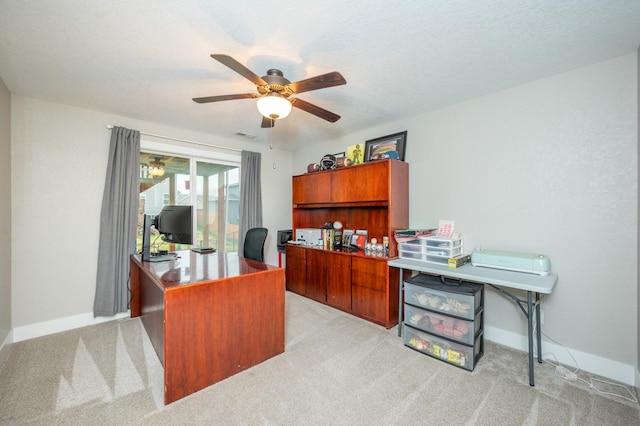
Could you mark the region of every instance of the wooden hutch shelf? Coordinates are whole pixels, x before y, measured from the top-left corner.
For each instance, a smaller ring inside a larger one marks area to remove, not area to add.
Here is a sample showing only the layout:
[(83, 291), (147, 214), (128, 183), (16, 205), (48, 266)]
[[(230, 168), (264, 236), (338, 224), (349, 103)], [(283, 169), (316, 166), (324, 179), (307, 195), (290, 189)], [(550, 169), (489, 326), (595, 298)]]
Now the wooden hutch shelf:
[(367, 256), (363, 251), (357, 252), (330, 250), (288, 244), (286, 248), (286, 273), (288, 290), (389, 328), (397, 324), (398, 310), (398, 270), (387, 265), (388, 259), (397, 257), (397, 245), (393, 237), (394, 230), (408, 228), (408, 163), (396, 160), (383, 160), (364, 164), (292, 177), (293, 193), (292, 229), (305, 228), (320, 228), (327, 222), (341, 221), (344, 229), (366, 229), (370, 239), (376, 237), (381, 243), (383, 235), (389, 237), (389, 256)]

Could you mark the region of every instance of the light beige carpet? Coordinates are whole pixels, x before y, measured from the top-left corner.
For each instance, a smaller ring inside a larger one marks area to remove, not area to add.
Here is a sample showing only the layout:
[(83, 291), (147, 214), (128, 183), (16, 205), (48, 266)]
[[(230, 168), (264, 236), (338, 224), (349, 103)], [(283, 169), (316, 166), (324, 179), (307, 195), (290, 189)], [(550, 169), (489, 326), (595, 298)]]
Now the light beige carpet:
[[(569, 382), (557, 376), (552, 365), (536, 364), (536, 387), (528, 386), (527, 354), (485, 342), (485, 354), (473, 373), (451, 366), (405, 347), (395, 328), (388, 330), (299, 296), (286, 292), (286, 353), (169, 405), (164, 407), (162, 368), (139, 319), (115, 321), (9, 345), (0, 352), (0, 425), (119, 425), (123, 424), (174, 425), (300, 425), (617, 425), (640, 424), (640, 405), (616, 397), (601, 395), (580, 382)], [(619, 394), (619, 388), (606, 389)]]

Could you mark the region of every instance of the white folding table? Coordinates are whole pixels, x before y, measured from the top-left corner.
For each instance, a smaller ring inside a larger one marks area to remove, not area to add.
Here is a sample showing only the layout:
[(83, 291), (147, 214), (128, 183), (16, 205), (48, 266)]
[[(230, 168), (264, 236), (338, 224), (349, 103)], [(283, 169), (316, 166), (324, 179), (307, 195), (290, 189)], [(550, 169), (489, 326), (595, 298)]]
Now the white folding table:
[[(550, 294), (557, 280), (557, 275), (552, 273), (548, 275), (540, 275), (474, 266), (467, 264), (457, 268), (453, 268), (443, 265), (410, 259), (397, 258), (388, 261), (388, 266), (400, 268), (398, 335), (401, 336), (402, 330), (403, 295), (404, 287), (403, 270), (405, 269), (434, 275), (447, 277), (489, 285), (515, 302), (522, 311), (528, 321), (529, 379), (530, 386), (534, 386), (534, 370), (533, 357), (534, 353), (533, 332), (533, 315), (535, 315), (537, 325), (536, 329), (538, 362), (542, 364), (541, 351), (540, 294)], [(527, 291), (527, 297), (526, 302), (507, 290), (508, 289)]]

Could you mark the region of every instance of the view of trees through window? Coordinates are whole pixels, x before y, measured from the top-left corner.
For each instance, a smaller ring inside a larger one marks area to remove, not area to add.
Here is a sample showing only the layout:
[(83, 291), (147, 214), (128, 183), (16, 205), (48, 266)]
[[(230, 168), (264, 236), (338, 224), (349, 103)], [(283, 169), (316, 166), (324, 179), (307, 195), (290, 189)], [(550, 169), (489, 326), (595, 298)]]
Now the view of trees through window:
[[(165, 205), (192, 205), (194, 209), (193, 247), (210, 247), (226, 251), (237, 251), (239, 218), (239, 169), (237, 165), (219, 164), (198, 159), (141, 152), (140, 177), (140, 189), (138, 223), (137, 249), (138, 253), (142, 246), (142, 234), (144, 214), (156, 216)], [(167, 243), (162, 240), (156, 232), (151, 234), (151, 251), (164, 250), (172, 251), (186, 249), (191, 247)]]

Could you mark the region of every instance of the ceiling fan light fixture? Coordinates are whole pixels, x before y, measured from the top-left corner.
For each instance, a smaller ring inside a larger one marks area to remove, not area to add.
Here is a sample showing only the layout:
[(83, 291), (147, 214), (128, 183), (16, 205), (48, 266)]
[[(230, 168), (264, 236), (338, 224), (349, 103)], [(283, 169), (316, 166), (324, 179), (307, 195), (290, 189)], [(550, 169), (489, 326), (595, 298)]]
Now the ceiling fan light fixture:
[(159, 158), (156, 158), (155, 161), (151, 161), (147, 166), (148, 168), (148, 172), (151, 177), (160, 177), (164, 176), (165, 172), (165, 163), (161, 162)]
[(275, 92), (271, 92), (257, 100), (257, 107), (259, 111), (264, 117), (276, 120), (277, 119), (281, 119), (286, 117), (290, 114), (292, 107), (291, 102)]

